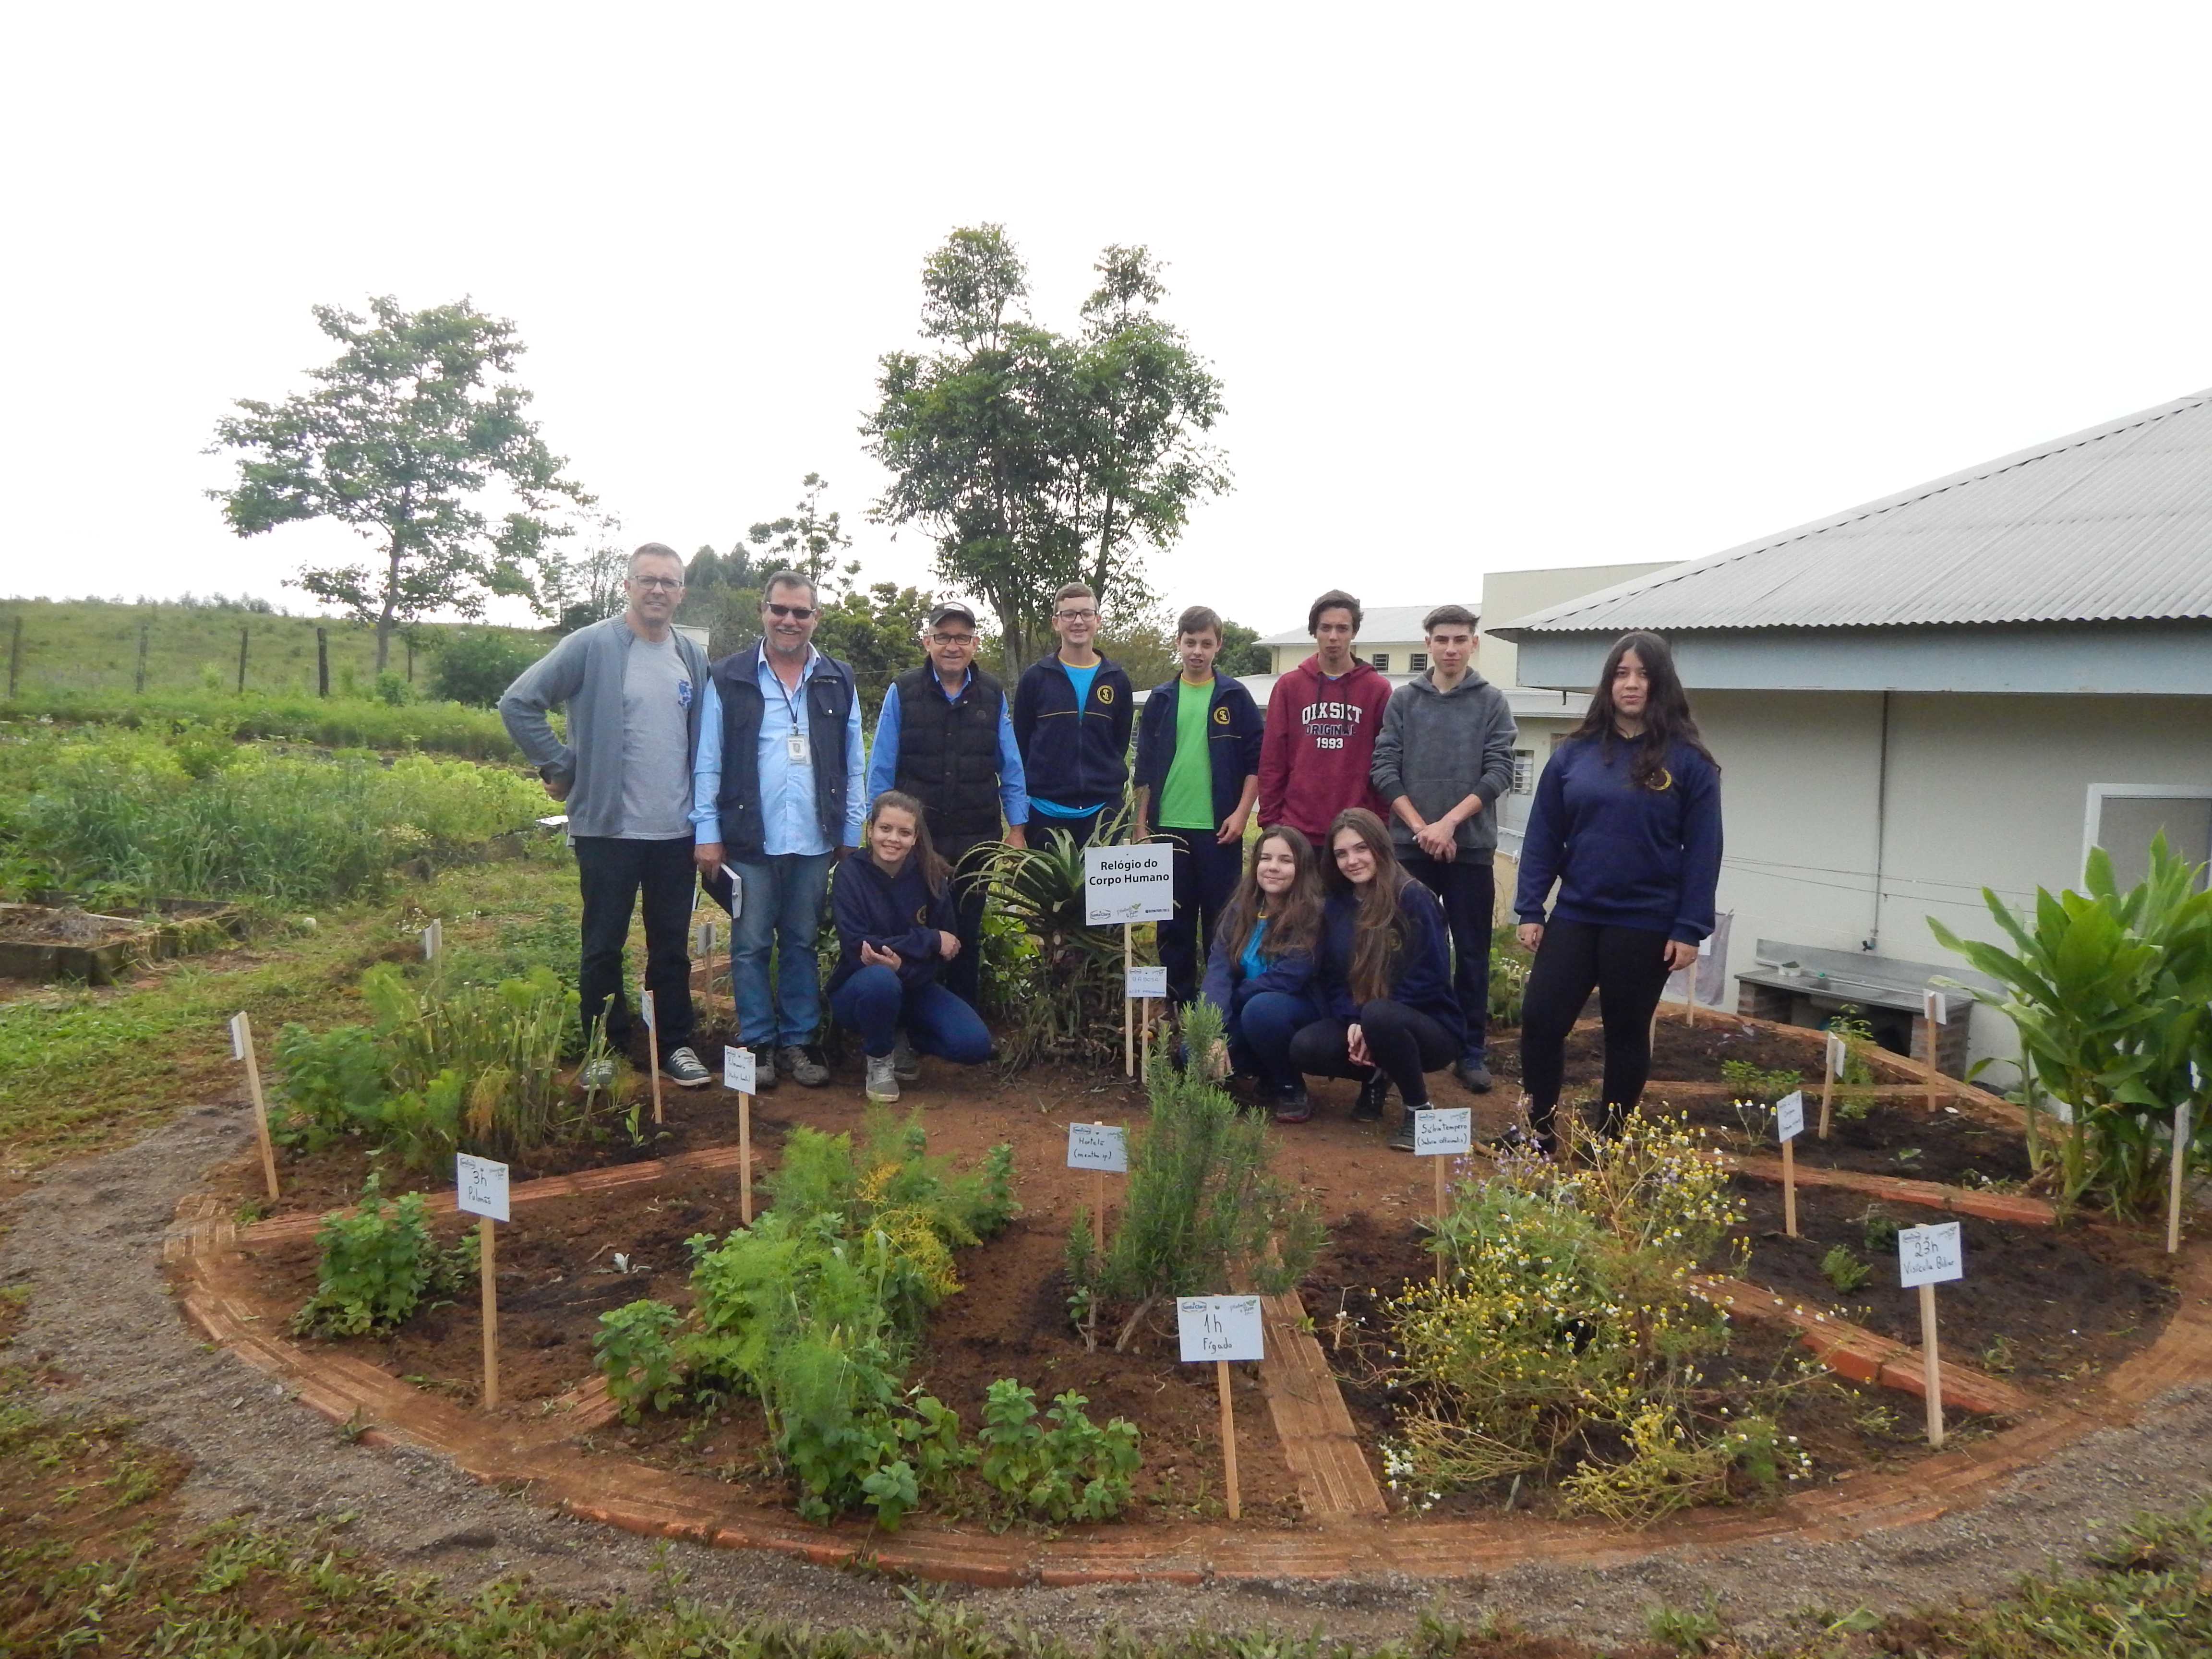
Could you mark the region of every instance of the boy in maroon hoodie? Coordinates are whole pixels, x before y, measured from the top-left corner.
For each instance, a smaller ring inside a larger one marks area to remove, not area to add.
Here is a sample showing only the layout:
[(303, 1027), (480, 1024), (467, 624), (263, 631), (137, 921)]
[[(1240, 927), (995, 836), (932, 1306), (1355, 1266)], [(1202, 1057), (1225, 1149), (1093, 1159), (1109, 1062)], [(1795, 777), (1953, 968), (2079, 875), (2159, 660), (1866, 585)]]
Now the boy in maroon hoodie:
[(1321, 847), (1338, 811), (1361, 806), (1382, 817), (1386, 811), (1370, 777), (1372, 754), (1392, 689), (1385, 676), (1351, 654), (1364, 615), (1359, 602), (1347, 592), (1334, 589), (1317, 599), (1309, 611), (1309, 631), (1317, 641), (1316, 653), (1279, 678), (1271, 693), (1259, 767), (1258, 822), (1265, 826), (1289, 824)]

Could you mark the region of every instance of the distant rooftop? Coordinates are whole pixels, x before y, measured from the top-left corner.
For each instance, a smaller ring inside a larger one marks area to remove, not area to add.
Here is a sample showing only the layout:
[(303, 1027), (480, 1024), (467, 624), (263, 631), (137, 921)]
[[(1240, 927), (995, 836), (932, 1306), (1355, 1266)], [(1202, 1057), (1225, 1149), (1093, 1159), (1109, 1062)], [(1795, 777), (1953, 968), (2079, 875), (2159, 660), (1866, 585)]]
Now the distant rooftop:
[[(1364, 609), (1358, 638), (1384, 641), (1416, 641), (1424, 638), (1422, 623), (1429, 612), (1447, 601), (1441, 599), (1425, 605), (1372, 606)], [(1271, 647), (1310, 644), (1311, 637), (1302, 625), (1261, 639), (1256, 643)], [(1479, 609), (1474, 602), (1466, 602), (1471, 612)]]
[(1516, 618), (1497, 631), (1511, 639), (1627, 630), (1881, 627), (2212, 619), (2212, 390), (1939, 479), (1752, 543)]

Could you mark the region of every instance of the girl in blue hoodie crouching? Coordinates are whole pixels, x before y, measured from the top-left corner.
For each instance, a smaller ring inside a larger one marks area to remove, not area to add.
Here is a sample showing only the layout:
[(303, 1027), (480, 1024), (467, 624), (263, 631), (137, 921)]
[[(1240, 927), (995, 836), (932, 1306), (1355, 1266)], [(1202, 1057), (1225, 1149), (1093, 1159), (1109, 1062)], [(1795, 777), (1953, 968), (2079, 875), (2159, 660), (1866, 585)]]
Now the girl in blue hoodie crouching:
[(1294, 829), (1280, 825), (1265, 830), (1255, 845), (1240, 884), (1226, 906), (1212, 942), (1200, 996), (1221, 1014), (1229, 1063), (1237, 1073), (1255, 1077), (1279, 1122), (1302, 1122), (1310, 1115), (1310, 1098), (1289, 1052), (1296, 1032), (1322, 1016), (1311, 985), (1321, 921), (1320, 884), (1312, 843)]
[(874, 800), (865, 824), (863, 847), (838, 865), (832, 885), (832, 910), (842, 950), (828, 989), (835, 1018), (860, 1033), (866, 1066), (866, 1091), (870, 1100), (886, 1103), (899, 1099), (899, 1082), (918, 1075), (917, 1051), (967, 1066), (988, 1060), (993, 1048), (989, 1033), (974, 1008), (938, 981), (942, 968), (960, 951), (948, 866), (932, 847), (921, 801), (899, 791), (885, 791)]

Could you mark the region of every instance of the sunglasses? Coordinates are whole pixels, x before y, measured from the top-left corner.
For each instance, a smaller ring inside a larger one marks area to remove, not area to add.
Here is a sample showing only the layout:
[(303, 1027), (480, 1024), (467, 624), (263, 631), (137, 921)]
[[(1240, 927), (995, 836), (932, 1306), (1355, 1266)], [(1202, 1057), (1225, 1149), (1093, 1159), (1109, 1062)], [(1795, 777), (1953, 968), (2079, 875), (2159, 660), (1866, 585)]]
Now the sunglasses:
[(816, 607), (769, 602), (764, 605), (764, 609), (776, 617), (805, 621), (817, 614)]

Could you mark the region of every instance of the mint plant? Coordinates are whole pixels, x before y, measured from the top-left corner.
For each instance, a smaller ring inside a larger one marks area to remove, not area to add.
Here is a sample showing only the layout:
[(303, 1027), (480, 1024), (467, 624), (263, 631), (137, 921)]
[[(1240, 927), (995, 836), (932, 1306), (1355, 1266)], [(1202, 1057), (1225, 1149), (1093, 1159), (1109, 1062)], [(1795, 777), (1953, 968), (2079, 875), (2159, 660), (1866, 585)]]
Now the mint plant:
[(655, 1411), (666, 1411), (681, 1393), (678, 1353), (670, 1336), (682, 1322), (682, 1316), (667, 1304), (641, 1298), (602, 1315), (592, 1344), (595, 1359), (606, 1380), (609, 1395), (617, 1402), (624, 1422), (635, 1424), (641, 1419), (641, 1402), (649, 1403)]
[(410, 1192), (387, 1206), (379, 1195), (380, 1176), (371, 1174), (357, 1208), (326, 1213), (316, 1234), (321, 1252), (317, 1293), (295, 1314), (291, 1328), (298, 1334), (344, 1336), (388, 1332), (408, 1321), (426, 1297), (451, 1295), (472, 1275), (477, 1233), (472, 1230), (453, 1250), (440, 1251), (428, 1229), (422, 1194)]
[(1072, 1391), (1058, 1395), (1042, 1427), (1038, 1425), (1035, 1391), (1011, 1378), (990, 1384), (979, 1443), (983, 1451), (979, 1471), (986, 1483), (1018, 1510), (1055, 1522), (1110, 1519), (1125, 1507), (1131, 1495), (1130, 1477), (1139, 1465), (1138, 1430), (1125, 1419), (1115, 1418), (1101, 1428), (1085, 1414), (1085, 1397)]

